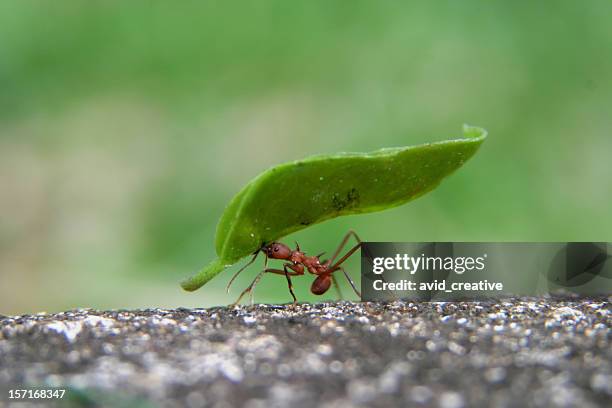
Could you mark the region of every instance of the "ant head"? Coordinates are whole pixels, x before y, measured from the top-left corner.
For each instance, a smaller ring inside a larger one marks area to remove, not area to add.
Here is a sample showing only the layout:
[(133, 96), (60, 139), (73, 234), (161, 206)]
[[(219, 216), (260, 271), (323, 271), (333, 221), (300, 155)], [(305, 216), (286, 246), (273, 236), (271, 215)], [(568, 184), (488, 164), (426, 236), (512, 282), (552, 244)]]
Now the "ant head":
[(273, 242), (262, 248), (262, 250), (266, 255), (268, 257), (274, 259), (287, 259), (291, 256), (292, 250), (287, 246), (281, 243), (277, 242)]

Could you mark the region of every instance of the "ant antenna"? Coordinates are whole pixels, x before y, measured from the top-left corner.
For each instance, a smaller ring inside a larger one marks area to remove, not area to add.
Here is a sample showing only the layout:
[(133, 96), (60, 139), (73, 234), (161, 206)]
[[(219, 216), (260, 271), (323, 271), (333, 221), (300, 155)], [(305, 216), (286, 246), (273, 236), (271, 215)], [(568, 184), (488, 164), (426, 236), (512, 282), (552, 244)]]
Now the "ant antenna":
[(247, 263), (234, 274), (228, 283), (226, 287), (226, 292), (229, 293), (230, 286), (231, 286), (233, 282), (241, 272), (253, 263), (256, 259), (258, 255), (262, 250), (263, 246), (257, 250), (254, 254), (250, 261)]

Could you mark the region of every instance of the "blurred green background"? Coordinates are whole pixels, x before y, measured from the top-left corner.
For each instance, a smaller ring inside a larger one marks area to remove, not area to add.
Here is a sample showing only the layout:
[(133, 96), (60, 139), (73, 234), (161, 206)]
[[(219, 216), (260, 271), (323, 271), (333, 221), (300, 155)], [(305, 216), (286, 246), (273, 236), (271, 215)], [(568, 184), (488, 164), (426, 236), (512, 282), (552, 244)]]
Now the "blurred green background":
[[(110, 308), (204, 306), (230, 303), (257, 272), (255, 267), (242, 275), (229, 296), (222, 290), (234, 270), (226, 271), (196, 293), (183, 292), (177, 283), (213, 258), (215, 224), (228, 200), (250, 179), (271, 165), (319, 153), (359, 151), (440, 140), (460, 135), (462, 123), (484, 126), (491, 136), (473, 160), (430, 194), (410, 204), (384, 212), (332, 220), (287, 237), (287, 243), (297, 239), (308, 252), (331, 251), (350, 227), (369, 241), (485, 240), (504, 241), (611, 240), (612, 164), (612, 5), (608, 0), (585, 2), (440, 1), (436, 2), (348, 1), (139, 2), (87, 1), (42, 2), (8, 0), (0, 4), (0, 313), (11, 314), (81, 307)], [(257, 289), (256, 301), (285, 302), (291, 300), (283, 277), (267, 276)], [(294, 280), (300, 300), (320, 300), (308, 294), (311, 276)], [(358, 277), (358, 259), (348, 264), (353, 276)]]

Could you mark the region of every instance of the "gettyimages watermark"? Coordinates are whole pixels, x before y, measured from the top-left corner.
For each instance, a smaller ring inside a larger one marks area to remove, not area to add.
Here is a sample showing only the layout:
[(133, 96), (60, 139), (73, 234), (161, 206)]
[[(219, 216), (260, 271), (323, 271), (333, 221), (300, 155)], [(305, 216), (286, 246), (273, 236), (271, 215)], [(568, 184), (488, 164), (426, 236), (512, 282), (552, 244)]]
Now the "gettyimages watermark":
[(612, 293), (612, 244), (586, 242), (572, 243), (394, 243), (371, 242), (363, 244), (361, 251), (361, 291), (363, 300), (382, 300), (405, 299), (440, 301), (469, 300), (516, 295), (531, 296), (540, 296), (553, 293), (573, 293), (581, 295), (607, 295)]

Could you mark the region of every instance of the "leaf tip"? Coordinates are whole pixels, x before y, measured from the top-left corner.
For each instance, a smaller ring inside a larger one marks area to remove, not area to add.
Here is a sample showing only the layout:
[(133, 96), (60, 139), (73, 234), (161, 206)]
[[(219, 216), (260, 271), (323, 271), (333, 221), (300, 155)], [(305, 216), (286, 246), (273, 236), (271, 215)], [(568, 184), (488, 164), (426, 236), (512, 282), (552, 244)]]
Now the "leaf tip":
[(229, 266), (224, 262), (219, 259), (216, 259), (203, 268), (195, 275), (183, 280), (180, 284), (183, 289), (190, 292), (197, 290), (222, 271)]
[(488, 136), (488, 132), (483, 128), (466, 124), (464, 124), (463, 127), (463, 134), (466, 138), (473, 139), (477, 139), (484, 140)]

